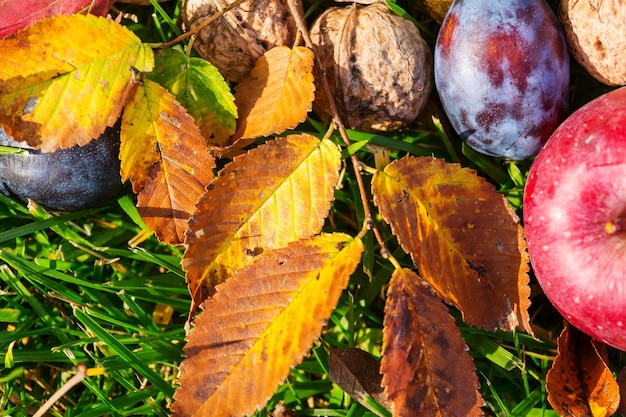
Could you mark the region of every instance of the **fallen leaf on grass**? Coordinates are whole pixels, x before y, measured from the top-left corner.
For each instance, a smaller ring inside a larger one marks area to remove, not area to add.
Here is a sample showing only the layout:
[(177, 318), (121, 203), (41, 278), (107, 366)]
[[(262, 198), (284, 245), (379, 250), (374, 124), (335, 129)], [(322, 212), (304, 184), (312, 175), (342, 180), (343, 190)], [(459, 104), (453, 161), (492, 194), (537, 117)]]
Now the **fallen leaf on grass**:
[(153, 80), (169, 90), (181, 105), (187, 109), (188, 113), (192, 116), (209, 145), (219, 147), (228, 146), (231, 136), (235, 130), (237, 111), (229, 86), (217, 69), (207, 61), (196, 57), (188, 58), (183, 52), (173, 49), (167, 49), (156, 56), (155, 70), (146, 74), (146, 78)]
[(134, 192), (138, 194), (137, 208), (144, 221), (162, 242), (174, 244), (182, 243), (188, 226), (187, 222), (206, 186), (213, 178), (214, 159), (207, 150), (207, 145), (194, 121), (167, 90), (156, 83), (146, 79), (138, 89), (125, 109), (122, 122), (120, 154), (122, 181), (130, 179)]
[(338, 180), (341, 158), (337, 146), (328, 140), (321, 141), (309, 134), (289, 136), (270, 141), (236, 158), (222, 169), (201, 198), (191, 219), (185, 241), (188, 246), (182, 261), (192, 297), (196, 306), (214, 291), (214, 287), (235, 271), (250, 263), (267, 250), (285, 246), (290, 242), (309, 237), (319, 233), (328, 214)]
[[(0, 64), (0, 123), (16, 141), (21, 141), (47, 152), (76, 145), (84, 145), (101, 134), (107, 126), (114, 126), (134, 88), (134, 71), (150, 71), (155, 63), (152, 50), (127, 28), (104, 18), (99, 18), (92, 15), (57, 15), (52, 18), (39, 21), (19, 32), (0, 41), (2, 60)], [(99, 42), (85, 42), (85, 39), (97, 39)]]
[(216, 294), (203, 304), (204, 312), (198, 314), (184, 350), (186, 358), (181, 365), (180, 386), (174, 396), (174, 416), (182, 417), (193, 416), (229, 417), (249, 415), (264, 405), (289, 373), (291, 367), (299, 363), (321, 331), (360, 260), (363, 249), (362, 241), (343, 234), (326, 234), (292, 243), (285, 248), (267, 252), (251, 265), (235, 272), (227, 281), (219, 286)]
[(394, 270), (388, 289), (383, 328), (383, 339), (384, 347), (380, 370), (383, 376), (382, 380), (394, 417), (418, 417), (479, 416), (483, 414), (480, 408), (483, 404), (478, 388), (478, 382), (473, 361), (462, 338), (459, 330), (442, 301), (421, 279), (415, 272), (407, 269)]
[(466, 322), (490, 330), (501, 328), (509, 331), (520, 328), (532, 334), (528, 309), (530, 305), (529, 269), (524, 234), (517, 217), (504, 197), (473, 171), (440, 159), (407, 157), (395, 161), (374, 176), (372, 188), (375, 203), (402, 247), (412, 258), (420, 273), (443, 299), (459, 308)]
[(608, 361), (606, 345), (593, 339), (572, 326), (565, 322), (565, 328), (557, 340), (558, 353), (546, 378), (546, 389), (548, 393), (548, 401), (560, 415), (576, 417), (582, 416), (599, 417), (611, 416), (617, 411), (620, 401), (620, 388), (607, 365)]
[(232, 139), (235, 147), (241, 148), (252, 142), (255, 138), (278, 134), (295, 127), (304, 120), (311, 109), (314, 98), (313, 53), (310, 49), (303, 47), (296, 47), (292, 49), (285, 46), (279, 46), (270, 50), (258, 60), (251, 72), (235, 87), (235, 102), (239, 112), (239, 117), (235, 134)]

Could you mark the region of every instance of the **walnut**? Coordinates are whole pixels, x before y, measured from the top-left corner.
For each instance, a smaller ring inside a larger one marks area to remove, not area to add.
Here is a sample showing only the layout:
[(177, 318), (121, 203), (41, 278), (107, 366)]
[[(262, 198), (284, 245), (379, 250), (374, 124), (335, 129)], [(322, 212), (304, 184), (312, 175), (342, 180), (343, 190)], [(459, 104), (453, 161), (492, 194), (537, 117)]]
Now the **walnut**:
[(447, 13), (453, 1), (454, 0), (423, 0), (426, 7), (430, 15), (434, 18), (437, 23), (441, 24)]
[(594, 77), (601, 82), (610, 85), (626, 85), (626, 0), (562, 0), (560, 7), (560, 14), (569, 48), (575, 59)]
[[(355, 4), (345, 7), (334, 7), (326, 10), (312, 25), (310, 33), (343, 121), (352, 128), (366, 131), (385, 130), (395, 130), (410, 125), (424, 106), (432, 89), (432, 57), (430, 49), (413, 23), (395, 14), (382, 2), (364, 6)], [(320, 86), (317, 85), (315, 112), (328, 115), (328, 104)]]
[[(226, 79), (235, 82), (239, 81), (248, 74), (260, 56), (274, 47), (283, 45), (292, 46), (295, 41), (297, 30), (294, 19), (290, 14), (286, 0), (246, 0), (233, 9), (225, 13), (199, 32), (198, 36), (193, 45), (200, 55), (214, 65)], [(181, 13), (185, 30), (189, 30), (200, 24), (209, 17), (218, 12), (236, 0), (186, 0)]]

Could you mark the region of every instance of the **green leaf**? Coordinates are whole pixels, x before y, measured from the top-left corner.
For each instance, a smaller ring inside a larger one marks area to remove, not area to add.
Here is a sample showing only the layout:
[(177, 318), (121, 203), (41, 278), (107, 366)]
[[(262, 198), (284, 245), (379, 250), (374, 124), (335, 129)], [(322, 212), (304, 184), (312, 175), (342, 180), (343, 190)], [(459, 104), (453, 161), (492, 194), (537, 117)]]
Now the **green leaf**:
[(199, 58), (187, 58), (185, 54), (178, 50), (170, 49), (164, 51), (156, 57), (155, 71), (147, 74), (147, 78), (158, 83), (169, 90), (195, 120), (205, 138), (214, 146), (223, 146), (228, 144), (228, 140), (235, 130), (235, 123), (237, 116), (237, 109), (234, 103), (234, 98), (227, 83), (217, 69), (206, 60)]

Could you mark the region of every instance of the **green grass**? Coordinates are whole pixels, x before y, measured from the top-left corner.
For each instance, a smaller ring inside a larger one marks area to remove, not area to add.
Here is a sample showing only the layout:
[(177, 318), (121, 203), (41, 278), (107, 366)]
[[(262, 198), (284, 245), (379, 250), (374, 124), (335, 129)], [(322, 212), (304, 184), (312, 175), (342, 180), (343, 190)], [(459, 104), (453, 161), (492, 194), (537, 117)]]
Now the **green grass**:
[[(99, 208), (65, 214), (50, 214), (40, 207), (27, 208), (21, 203), (0, 195), (0, 403), (2, 415), (22, 416), (32, 414), (74, 374), (75, 367), (81, 362), (88, 367), (88, 376), (50, 409), (51, 416), (93, 417), (98, 416), (167, 416), (176, 384), (185, 336), (184, 325), (191, 302), (180, 263), (182, 249), (160, 244), (146, 232), (129, 193)], [(303, 416), (359, 417), (375, 415), (353, 400), (328, 378), (329, 347), (359, 347), (379, 358), (381, 353), (384, 292), (394, 267), (380, 256), (374, 238), (369, 234), (364, 237), (365, 250), (362, 263), (353, 276), (321, 338), (303, 362), (295, 368), (258, 416), (268, 415), (280, 401)], [(540, 294), (534, 281), (533, 318), (538, 338), (518, 333), (488, 332), (466, 326), (455, 310), (451, 310), (474, 359), (487, 414), (502, 416), (556, 416), (546, 401), (545, 376), (557, 351), (553, 342), (561, 327), (560, 318)], [(345, 157), (355, 152), (366, 165), (375, 166), (374, 156), (366, 145), (390, 147), (392, 157), (434, 155), (474, 168), (507, 197), (515, 210), (521, 212), (523, 186), (530, 162), (511, 162), (485, 157), (466, 147), (443, 126), (425, 119), (421, 130), (386, 135), (349, 131), (354, 144), (343, 151)], [(147, 42), (163, 42), (180, 33), (176, 25), (180, 11), (180, 0), (152, 7), (125, 6), (125, 11), (136, 14), (139, 22), (123, 21)], [(348, 170), (342, 189), (338, 190), (326, 229), (356, 234), (363, 220), (363, 207), (355, 181)], [(573, 98), (574, 105), (604, 91), (595, 82), (579, 74), (580, 93)], [(412, 263), (397, 245), (380, 218), (375, 221), (384, 232), (393, 256), (408, 267)], [(327, 127), (311, 118), (301, 129), (322, 134)], [(624, 357), (616, 357), (613, 365), (626, 365)], [(327, 7), (329, 3), (319, 0), (314, 7)], [(428, 21), (430, 34), (437, 31)]]

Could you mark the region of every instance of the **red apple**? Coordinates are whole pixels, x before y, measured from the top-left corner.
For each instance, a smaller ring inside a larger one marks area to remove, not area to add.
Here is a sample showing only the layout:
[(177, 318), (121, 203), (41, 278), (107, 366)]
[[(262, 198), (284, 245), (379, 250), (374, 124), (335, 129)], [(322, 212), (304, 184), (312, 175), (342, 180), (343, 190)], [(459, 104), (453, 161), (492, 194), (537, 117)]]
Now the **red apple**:
[(524, 200), (524, 221), (531, 263), (539, 283), (548, 298), (569, 322), (591, 336), (613, 347), (626, 351), (626, 86), (608, 93), (590, 102), (572, 114), (552, 135), (532, 165), (526, 185)]

